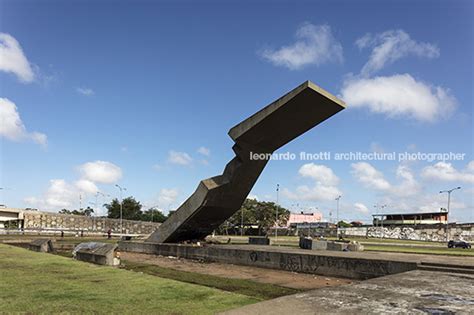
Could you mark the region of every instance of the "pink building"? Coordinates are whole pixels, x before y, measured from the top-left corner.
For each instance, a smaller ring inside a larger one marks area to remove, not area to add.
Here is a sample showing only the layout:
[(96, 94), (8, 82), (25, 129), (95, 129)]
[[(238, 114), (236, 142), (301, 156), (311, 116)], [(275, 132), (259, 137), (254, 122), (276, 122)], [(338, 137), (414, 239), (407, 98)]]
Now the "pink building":
[(304, 223), (316, 223), (321, 222), (322, 218), (322, 214), (320, 213), (306, 213), (300, 212), (302, 213), (291, 213), (287, 222), (287, 226), (299, 224)]

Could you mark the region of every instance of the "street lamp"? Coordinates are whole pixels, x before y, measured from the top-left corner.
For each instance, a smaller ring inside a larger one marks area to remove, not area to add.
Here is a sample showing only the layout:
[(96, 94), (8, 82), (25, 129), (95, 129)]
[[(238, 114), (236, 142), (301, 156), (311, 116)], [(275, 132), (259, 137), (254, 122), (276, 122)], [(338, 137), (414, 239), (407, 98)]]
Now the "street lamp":
[(278, 217), (279, 199), (279, 184), (277, 184), (276, 191), (276, 211), (275, 232), (275, 245), (277, 241), (278, 225)]
[(120, 235), (122, 235), (123, 231), (123, 221), (122, 217), (123, 203), (122, 193), (125, 189), (126, 192), (126, 188), (121, 186), (117, 184), (115, 185), (120, 191), (120, 224)]
[(243, 223), (244, 219), (243, 206), (241, 208), (241, 238), (243, 235)]
[(340, 195), (334, 199), (337, 201), (336, 221), (336, 236), (338, 239), (339, 235), (339, 228), (338, 230), (339, 226), (339, 202), (342, 196)]
[[(96, 194), (95, 207), (96, 209), (94, 210), (98, 211), (98, 197), (99, 195), (103, 197), (101, 198), (110, 197), (110, 195), (109, 194), (105, 194), (100, 191), (97, 191)], [(95, 216), (99, 213), (98, 212), (94, 214), (96, 215)], [(104, 201), (103, 199), (102, 201)]]
[(461, 189), (461, 187), (457, 187), (449, 190), (440, 191), (439, 193), (447, 193), (448, 195), (447, 211), (446, 218), (446, 241), (449, 241), (449, 226), (448, 219), (450, 208), (450, 196), (453, 191)]

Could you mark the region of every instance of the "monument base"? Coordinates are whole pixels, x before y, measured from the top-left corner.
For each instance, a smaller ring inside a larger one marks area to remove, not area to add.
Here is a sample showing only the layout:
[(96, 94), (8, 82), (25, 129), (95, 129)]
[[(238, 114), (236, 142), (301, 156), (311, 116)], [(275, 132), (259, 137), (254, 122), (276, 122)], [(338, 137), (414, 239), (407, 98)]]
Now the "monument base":
[(186, 244), (137, 242), (121, 241), (119, 245), (119, 251), (134, 252), (206, 261), (258, 267), (305, 273), (347, 278), (356, 279), (367, 279), (417, 269), (417, 260), (405, 261), (401, 259), (380, 259), (378, 254), (359, 252), (345, 252), (311, 251), (287, 247), (277, 247), (262, 245), (224, 245), (206, 244), (202, 246)]

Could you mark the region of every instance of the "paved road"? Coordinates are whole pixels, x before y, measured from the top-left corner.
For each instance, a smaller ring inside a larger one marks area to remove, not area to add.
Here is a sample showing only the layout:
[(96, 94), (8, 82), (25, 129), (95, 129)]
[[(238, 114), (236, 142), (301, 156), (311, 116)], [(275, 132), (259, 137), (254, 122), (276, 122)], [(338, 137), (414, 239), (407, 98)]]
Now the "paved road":
[(250, 305), (223, 313), (228, 315), (265, 314), (278, 315), (299, 314), (303, 315), (310, 314), (441, 314), (473, 314), (474, 306), (474, 275), (457, 274), (416, 270), (403, 273), (368, 280), (355, 284), (313, 290), (303, 293), (287, 296)]

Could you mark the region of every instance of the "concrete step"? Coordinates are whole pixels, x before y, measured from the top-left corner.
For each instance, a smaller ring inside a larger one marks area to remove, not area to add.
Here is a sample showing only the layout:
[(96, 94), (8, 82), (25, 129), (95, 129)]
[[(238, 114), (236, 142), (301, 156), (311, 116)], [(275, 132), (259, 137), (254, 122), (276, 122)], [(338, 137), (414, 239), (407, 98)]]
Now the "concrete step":
[(440, 267), (453, 268), (470, 269), (474, 270), (474, 265), (469, 265), (451, 264), (435, 262), (426, 262), (422, 261), (420, 264), (424, 266), (431, 266)]
[(419, 264), (417, 268), (419, 270), (431, 271), (440, 272), (454, 273), (465, 274), (473, 274), (474, 276), (474, 269), (464, 268), (443, 267), (435, 266), (428, 266)]

